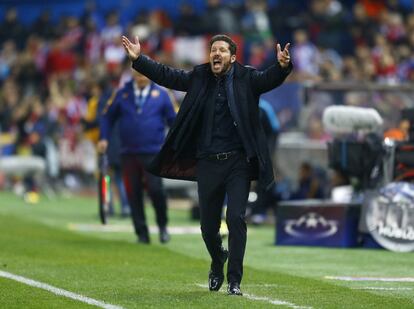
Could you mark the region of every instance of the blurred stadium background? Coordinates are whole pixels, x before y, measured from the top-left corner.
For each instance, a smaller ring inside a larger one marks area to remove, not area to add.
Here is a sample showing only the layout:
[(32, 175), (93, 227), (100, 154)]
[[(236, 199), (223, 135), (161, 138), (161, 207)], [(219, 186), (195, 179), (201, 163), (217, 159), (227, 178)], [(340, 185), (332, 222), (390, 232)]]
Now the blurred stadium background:
[[(96, 101), (102, 93), (120, 87), (130, 76), (130, 66), (120, 42), (121, 34), (138, 35), (144, 43), (144, 52), (163, 62), (185, 69), (206, 60), (208, 37), (215, 33), (230, 33), (240, 45), (238, 60), (261, 69), (274, 62), (274, 42), (291, 42), (295, 71), (283, 87), (264, 96), (273, 106), (281, 124), (280, 161), (290, 158), (279, 168), (295, 182), (299, 163), (311, 154), (314, 162), (326, 167), (325, 144), (327, 136), (321, 123), (322, 110), (328, 105), (343, 104), (362, 106), (373, 106), (378, 109), (385, 120), (385, 130), (397, 125), (400, 109), (413, 106), (411, 82), (414, 78), (413, 42), (414, 16), (412, 12), (412, 1), (237, 1), (153, 1), (149, 3), (136, 1), (61, 1), (45, 4), (35, 1), (1, 1), (0, 13), (3, 18), (0, 30), (1, 53), (0, 64), (1, 96), (0, 114), (2, 155), (31, 153), (45, 158), (48, 177), (66, 180), (66, 186), (76, 186), (93, 174), (96, 167), (93, 144), (96, 140), (97, 133), (94, 127)], [(174, 93), (179, 103), (183, 93)], [(0, 185), (6, 185), (3, 177)], [(304, 151), (296, 152), (298, 146)]]
[[(401, 109), (414, 106), (412, 84), (414, 77), (414, 19), (412, 1), (397, 0), (391, 1), (331, 1), (325, 0), (303, 1), (220, 1), (216, 0), (180, 1), (56, 1), (48, 3), (27, 0), (18, 2), (5, 0), (0, 3), (1, 24), (0, 29), (1, 54), (0, 59), (1, 102), (0, 107), (1, 155), (36, 155), (44, 159), (48, 183), (76, 189), (92, 181), (96, 167), (95, 144), (97, 139), (96, 106), (100, 96), (123, 85), (130, 77), (130, 64), (119, 41), (121, 34), (138, 35), (144, 43), (144, 51), (159, 61), (181, 68), (187, 69), (206, 60), (208, 38), (215, 33), (230, 33), (239, 45), (238, 60), (262, 70), (275, 60), (274, 47), (276, 42), (285, 43), (292, 42), (292, 52), (295, 71), (281, 88), (262, 96), (273, 105), (281, 126), (277, 163), (279, 173), (290, 180), (294, 189), (297, 181), (300, 162), (306, 160), (326, 168), (326, 141), (329, 137), (323, 129), (321, 118), (324, 107), (335, 104), (376, 107), (385, 120), (384, 130), (397, 126)], [(1, 175), (0, 188), (10, 188), (19, 184)], [(183, 93), (173, 93), (179, 104)]]

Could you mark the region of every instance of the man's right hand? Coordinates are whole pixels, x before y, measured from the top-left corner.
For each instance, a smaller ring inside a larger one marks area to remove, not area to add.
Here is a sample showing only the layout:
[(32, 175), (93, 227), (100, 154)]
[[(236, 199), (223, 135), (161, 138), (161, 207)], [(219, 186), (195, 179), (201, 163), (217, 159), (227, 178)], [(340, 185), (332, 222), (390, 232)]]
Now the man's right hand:
[(290, 55), (289, 51), (290, 43), (287, 43), (282, 52), (280, 44), (277, 44), (276, 48), (277, 48), (276, 52), (277, 56), (277, 59), (281, 67), (284, 68), (288, 67), (288, 66), (290, 62)]
[(99, 154), (105, 154), (108, 147), (108, 141), (104, 139), (103, 139), (99, 141), (97, 145), (97, 150)]
[(136, 60), (139, 56), (141, 51), (141, 49), (138, 36), (135, 36), (134, 43), (131, 42), (126, 36), (122, 36), (122, 43), (127, 54), (131, 61), (132, 61)]

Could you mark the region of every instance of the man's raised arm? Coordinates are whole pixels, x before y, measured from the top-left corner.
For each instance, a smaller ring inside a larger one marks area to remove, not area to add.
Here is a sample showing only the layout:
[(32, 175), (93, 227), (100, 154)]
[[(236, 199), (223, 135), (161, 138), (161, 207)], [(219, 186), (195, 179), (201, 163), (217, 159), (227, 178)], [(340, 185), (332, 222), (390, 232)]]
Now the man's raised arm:
[(263, 71), (253, 71), (252, 77), (252, 81), (255, 91), (260, 94), (271, 90), (277, 87), (282, 84), (291, 71), (293, 66), (290, 60), (290, 55), (289, 51), (290, 43), (287, 43), (282, 51), (280, 44), (276, 44), (277, 63), (271, 66)]
[(187, 91), (190, 84), (191, 72), (187, 72), (183, 70), (172, 68), (157, 62), (142, 54), (141, 53), (141, 48), (138, 36), (136, 36), (134, 42), (131, 42), (126, 36), (122, 36), (122, 42), (125, 50), (129, 58), (132, 62), (132, 67), (156, 83), (168, 88), (183, 91)]

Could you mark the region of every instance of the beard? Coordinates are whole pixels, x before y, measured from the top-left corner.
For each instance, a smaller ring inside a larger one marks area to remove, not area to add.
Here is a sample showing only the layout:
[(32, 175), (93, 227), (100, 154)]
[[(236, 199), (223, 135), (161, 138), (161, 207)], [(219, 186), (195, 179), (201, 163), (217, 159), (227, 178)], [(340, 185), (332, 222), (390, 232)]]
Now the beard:
[(214, 74), (219, 76), (224, 74), (228, 72), (230, 68), (231, 64), (231, 62), (230, 61), (224, 62), (222, 60), (222, 62), (218, 64), (214, 64), (214, 62), (212, 61), (210, 61), (211, 70), (213, 73)]

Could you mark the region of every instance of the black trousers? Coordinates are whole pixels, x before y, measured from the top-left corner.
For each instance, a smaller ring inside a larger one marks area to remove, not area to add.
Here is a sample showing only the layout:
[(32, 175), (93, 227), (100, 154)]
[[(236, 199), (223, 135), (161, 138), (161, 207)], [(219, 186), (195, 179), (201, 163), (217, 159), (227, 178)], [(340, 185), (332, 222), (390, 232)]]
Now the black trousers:
[(199, 159), (197, 166), (198, 189), (200, 208), (200, 219), (202, 236), (208, 251), (212, 259), (212, 265), (220, 263), (222, 241), (219, 232), (224, 199), (227, 193), (227, 204), (226, 221), (229, 232), (228, 246), (229, 252), (229, 258), (227, 272), (227, 278), (228, 282), (241, 282), (243, 271), (243, 261), (246, 244), (246, 237), (247, 231), (245, 219), (245, 214), (250, 185), (249, 172), (249, 165), (244, 154), (240, 153), (221, 161), (206, 159)]
[(145, 169), (153, 159), (154, 155), (150, 154), (122, 154), (121, 164), (123, 179), (131, 211), (135, 233), (141, 236), (148, 236), (149, 234), (144, 208), (144, 190), (146, 190), (155, 210), (157, 224), (160, 229), (165, 228), (168, 222), (167, 213), (167, 206), (166, 197), (161, 178), (148, 173)]

